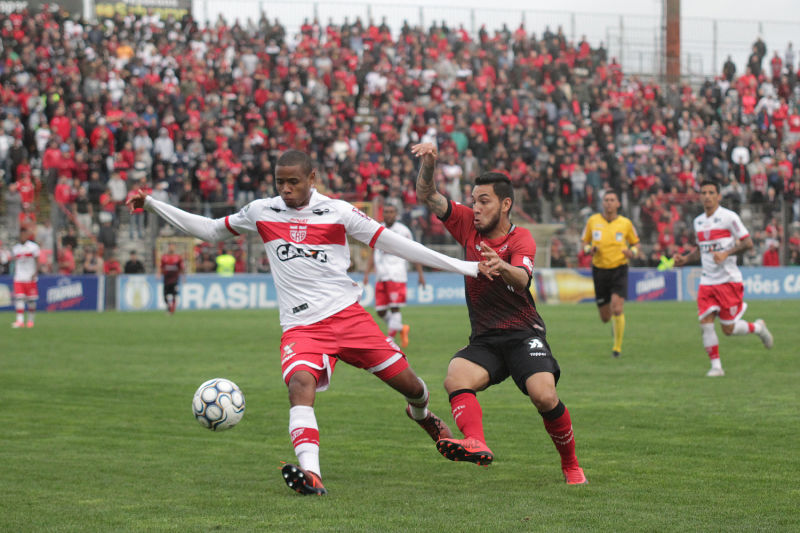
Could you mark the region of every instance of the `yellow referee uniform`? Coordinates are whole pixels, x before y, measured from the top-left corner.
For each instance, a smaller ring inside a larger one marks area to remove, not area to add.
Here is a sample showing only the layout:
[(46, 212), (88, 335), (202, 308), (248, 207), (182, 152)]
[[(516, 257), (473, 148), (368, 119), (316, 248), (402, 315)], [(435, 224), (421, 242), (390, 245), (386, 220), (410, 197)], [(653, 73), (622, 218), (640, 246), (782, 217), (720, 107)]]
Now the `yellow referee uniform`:
[(583, 242), (595, 248), (592, 263), (596, 268), (611, 269), (627, 264), (627, 258), (623, 255), (622, 251), (639, 243), (639, 238), (631, 221), (627, 218), (620, 215), (609, 223), (600, 212), (591, 216), (587, 222), (583, 236)]
[(604, 316), (612, 299), (612, 295), (616, 294), (623, 299), (627, 299), (628, 271), (628, 261), (623, 252), (626, 248), (633, 247), (640, 242), (631, 220), (619, 215), (609, 222), (600, 212), (590, 217), (584, 230), (583, 241), (588, 249), (590, 245), (594, 250), (592, 262), (593, 266), (592, 273), (595, 289), (595, 299), (603, 321), (611, 319), (614, 342), (612, 353), (615, 358), (620, 356), (625, 326), (624, 312), (608, 317)]

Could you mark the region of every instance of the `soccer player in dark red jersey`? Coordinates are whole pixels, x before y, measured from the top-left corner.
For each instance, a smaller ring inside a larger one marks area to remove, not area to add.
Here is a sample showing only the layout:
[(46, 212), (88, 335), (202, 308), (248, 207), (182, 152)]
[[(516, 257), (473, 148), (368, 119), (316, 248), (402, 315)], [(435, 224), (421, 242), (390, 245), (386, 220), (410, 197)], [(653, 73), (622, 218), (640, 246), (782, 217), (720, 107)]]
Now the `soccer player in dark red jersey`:
[(180, 277), (184, 272), (184, 266), (183, 257), (176, 252), (174, 243), (169, 243), (168, 248), (168, 252), (161, 257), (160, 266), (160, 272), (163, 277), (163, 295), (169, 314), (173, 314), (177, 306), (179, 293), (179, 288), (178, 288)]
[(512, 377), (520, 390), (529, 397), (541, 415), (546, 429), (560, 454), (562, 470), (568, 484), (585, 484), (587, 480), (575, 454), (575, 441), (569, 412), (555, 392), (560, 370), (546, 340), (545, 326), (529, 290), (532, 276), (536, 244), (530, 232), (511, 223), (509, 215), (513, 202), (513, 190), (509, 178), (501, 173), (489, 172), (477, 177), (472, 194), (475, 205), (471, 208), (449, 201), (437, 191), (433, 178), (437, 155), (435, 145), (426, 143), (413, 146), (412, 151), (422, 162), (417, 182), (417, 195), (444, 223), (447, 229), (465, 249), (467, 260), (479, 260), (493, 274), (492, 278), (465, 278), (467, 303), (472, 330), (468, 345), (457, 352), (450, 361), (444, 385), (449, 395), (453, 417), (464, 439), (444, 438), (437, 441), (437, 448), (446, 458), (456, 461), (467, 461), (486, 466), (493, 461), (493, 453), (486, 444), (482, 420), (482, 410), (475, 393)]

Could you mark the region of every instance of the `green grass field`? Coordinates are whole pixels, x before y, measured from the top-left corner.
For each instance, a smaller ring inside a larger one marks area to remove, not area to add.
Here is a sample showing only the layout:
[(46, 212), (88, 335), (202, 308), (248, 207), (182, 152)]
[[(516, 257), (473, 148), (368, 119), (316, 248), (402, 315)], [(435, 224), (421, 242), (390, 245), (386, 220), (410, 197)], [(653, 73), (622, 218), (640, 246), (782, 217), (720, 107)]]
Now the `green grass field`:
[[(288, 490), (280, 477), (281, 461), (295, 460), (288, 436), (288, 404), (279, 369), (277, 313), (252, 311), (160, 313), (39, 313), (35, 330), (11, 330), (12, 314), (0, 314), (0, 365), (3, 426), (0, 439), (0, 531), (469, 531), (800, 531), (800, 363), (798, 359), (800, 302), (755, 302), (751, 302), (748, 318), (765, 317), (777, 341), (769, 353), (755, 336), (720, 339), (726, 378), (704, 378), (708, 365), (692, 303), (627, 304), (627, 336), (621, 360), (612, 360), (610, 326), (600, 324), (593, 305), (542, 307), (551, 345), (563, 371), (558, 393), (571, 410), (579, 457), (591, 484), (574, 487), (564, 485), (556, 452), (534, 408), (510, 380), (481, 394), (487, 440), (496, 457), (489, 468), (442, 459), (428, 437), (405, 416), (403, 399), (370, 374), (339, 364), (330, 390), (318, 396), (316, 410), (321, 432), (323, 477), (330, 494), (323, 498), (302, 497)], [(467, 342), (468, 328), (465, 308), (407, 308), (405, 317), (412, 326), (411, 363), (432, 388), (432, 408), (453, 425), (442, 383), (450, 355)], [(227, 432), (211, 433), (192, 419), (191, 396), (202, 381), (219, 376), (234, 379), (246, 394), (247, 411), (240, 425)]]

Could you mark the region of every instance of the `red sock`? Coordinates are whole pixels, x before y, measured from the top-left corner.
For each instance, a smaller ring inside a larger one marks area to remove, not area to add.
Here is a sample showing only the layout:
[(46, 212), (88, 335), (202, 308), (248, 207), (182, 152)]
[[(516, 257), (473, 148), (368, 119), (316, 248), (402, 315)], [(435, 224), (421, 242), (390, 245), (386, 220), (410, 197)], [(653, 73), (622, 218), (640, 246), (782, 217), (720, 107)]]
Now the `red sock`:
[(547, 431), (554, 443), (561, 457), (562, 468), (573, 467), (579, 466), (577, 458), (575, 454), (575, 441), (569, 412), (563, 403), (559, 401), (559, 404), (552, 410), (542, 414), (544, 425)]
[(482, 410), (474, 391), (468, 390), (461, 390), (450, 396), (451, 409), (454, 420), (465, 438), (473, 438), (478, 439), (485, 444), (485, 439), (482, 421)]
[(715, 345), (706, 347), (705, 348), (710, 359), (719, 359), (720, 357), (718, 347), (718, 345)]

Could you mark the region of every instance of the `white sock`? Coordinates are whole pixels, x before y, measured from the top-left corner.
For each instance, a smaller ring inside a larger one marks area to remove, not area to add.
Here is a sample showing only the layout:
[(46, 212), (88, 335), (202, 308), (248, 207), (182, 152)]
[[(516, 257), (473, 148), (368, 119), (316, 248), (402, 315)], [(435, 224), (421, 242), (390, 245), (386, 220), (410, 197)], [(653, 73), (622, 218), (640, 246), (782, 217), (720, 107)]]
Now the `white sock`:
[(319, 433), (313, 407), (309, 406), (295, 406), (290, 408), (289, 432), (300, 467), (306, 470), (311, 471), (321, 476), (321, 472), (319, 458)]
[(721, 361), (718, 352), (718, 347), (719, 341), (715, 329), (714, 322), (710, 323), (701, 323), (700, 325), (702, 332), (702, 338), (704, 347), (711, 361), (712, 368), (721, 368)]
[[(732, 335), (746, 335), (750, 333), (750, 329), (749, 328), (750, 324), (746, 321), (742, 320), (737, 320), (734, 324)], [(760, 323), (753, 323), (754, 328), (752, 333), (756, 334), (760, 334), (762, 329)]]
[(418, 378), (423, 387), (423, 394), (418, 398), (413, 398), (405, 397), (409, 405), (411, 415), (414, 420), (422, 420), (428, 416), (428, 411), (427, 407), (429, 402), (429, 393), (426, 384), (422, 379)]
[(16, 322), (23, 322), (24, 320), (25, 307), (25, 303), (22, 298), (18, 298), (15, 302), (16, 316)]
[(35, 318), (36, 304), (36, 300), (32, 300), (28, 302), (27, 317), (27, 319), (29, 323), (34, 323)]
[(400, 311), (392, 312), (390, 310), (387, 323), (390, 330), (399, 331), (401, 330), (403, 326), (402, 319), (402, 315)]

